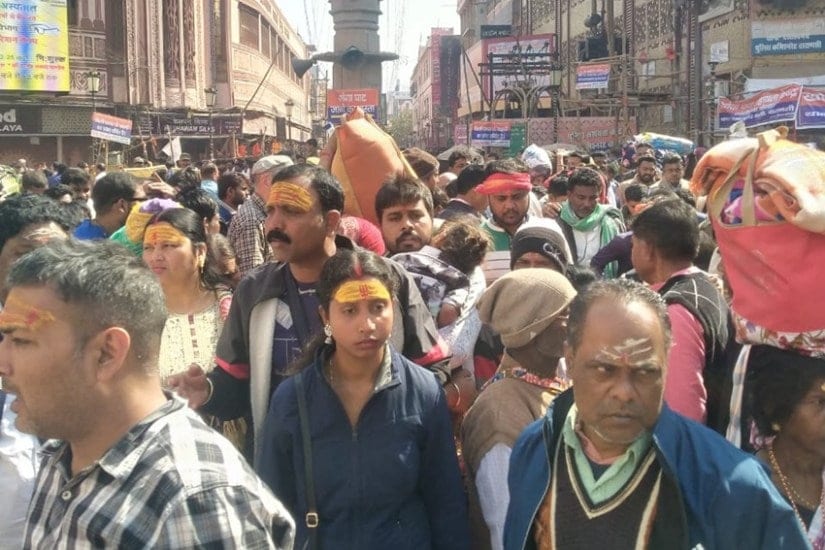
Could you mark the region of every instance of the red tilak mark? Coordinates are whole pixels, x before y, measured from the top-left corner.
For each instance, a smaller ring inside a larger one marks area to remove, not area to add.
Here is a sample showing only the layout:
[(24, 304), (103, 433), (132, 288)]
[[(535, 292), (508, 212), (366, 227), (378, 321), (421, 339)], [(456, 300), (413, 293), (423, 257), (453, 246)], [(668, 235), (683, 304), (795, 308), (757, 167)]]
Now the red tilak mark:
[(361, 284), (360, 286), (359, 284), (359, 293), (362, 300), (364, 300), (368, 298), (370, 294), (369, 286), (365, 284)]

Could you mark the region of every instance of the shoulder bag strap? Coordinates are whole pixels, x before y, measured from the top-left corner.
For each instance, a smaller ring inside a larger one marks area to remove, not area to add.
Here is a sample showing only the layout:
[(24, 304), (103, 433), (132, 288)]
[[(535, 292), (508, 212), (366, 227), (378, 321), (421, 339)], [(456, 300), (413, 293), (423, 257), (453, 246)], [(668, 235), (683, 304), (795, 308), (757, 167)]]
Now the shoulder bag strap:
[(312, 451), (308, 411), (303, 381), (303, 372), (294, 376), (297, 396), (299, 417), (303, 450), (307, 512), (305, 516), (305, 523), (308, 530), (308, 550), (318, 550), (317, 530), (319, 523), (319, 519), (315, 497), (314, 480), (312, 465)]

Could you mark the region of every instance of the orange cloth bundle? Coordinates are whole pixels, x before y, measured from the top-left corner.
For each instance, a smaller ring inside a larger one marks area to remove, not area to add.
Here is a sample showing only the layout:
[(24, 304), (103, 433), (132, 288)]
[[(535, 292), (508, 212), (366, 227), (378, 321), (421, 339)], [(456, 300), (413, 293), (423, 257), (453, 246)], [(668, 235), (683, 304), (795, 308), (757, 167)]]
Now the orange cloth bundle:
[(774, 219), (778, 216), (804, 230), (816, 233), (825, 233), (825, 153), (788, 140), (786, 126), (759, 134), (759, 138), (744, 138), (727, 141), (711, 148), (700, 160), (695, 169), (691, 184), (691, 191), (697, 195), (708, 194), (708, 204), (727, 199), (718, 193), (726, 194), (730, 189), (722, 189), (733, 170), (742, 179), (746, 178), (750, 167), (748, 163), (753, 163), (752, 179), (755, 207)]
[(691, 187), (695, 194), (708, 194), (708, 215), (713, 226), (722, 257), (725, 272), (733, 295), (731, 307), (739, 341), (793, 349), (808, 355), (825, 356), (825, 308), (821, 307), (823, 298), (821, 267), (825, 262), (825, 153), (786, 140), (787, 128), (760, 133), (757, 138), (735, 139), (715, 146), (702, 157), (694, 172)]
[(374, 121), (359, 108), (348, 115), (346, 120), (336, 131), (337, 148), (333, 156), (330, 170), (342, 185), (345, 197), (344, 213), (364, 218), (376, 224), (379, 222), (375, 210), (375, 196), (379, 188), (393, 176), (404, 174), (416, 179), (416, 175), (401, 153), (393, 138), (380, 129)]

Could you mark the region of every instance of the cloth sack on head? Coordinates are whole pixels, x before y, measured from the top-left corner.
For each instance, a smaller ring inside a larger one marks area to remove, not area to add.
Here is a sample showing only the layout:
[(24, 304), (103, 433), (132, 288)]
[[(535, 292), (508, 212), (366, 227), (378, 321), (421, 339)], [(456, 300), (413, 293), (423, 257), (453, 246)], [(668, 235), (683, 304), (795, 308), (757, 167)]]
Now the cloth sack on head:
[(375, 224), (379, 224), (375, 209), (375, 196), (379, 188), (387, 181), (397, 175), (417, 176), (391, 136), (385, 132), (367, 115), (360, 108), (356, 108), (336, 130), (337, 148), (332, 159), (330, 171), (340, 181), (345, 197), (344, 213), (366, 219)]
[(822, 296), (821, 267), (825, 262), (825, 154), (786, 140), (787, 128), (761, 132), (757, 138), (743, 138), (722, 143), (709, 150), (698, 164), (691, 183), (693, 192), (708, 194), (708, 212), (719, 246), (726, 276), (733, 293), (731, 308), (739, 340), (746, 343), (764, 344), (821, 357), (825, 356), (825, 309), (816, 297)]
[(546, 329), (570, 303), (576, 295), (576, 291), (563, 274), (548, 269), (529, 268), (511, 272), (496, 280), (484, 293), (479, 302), (478, 307), (482, 322), (489, 324), (500, 336), (505, 347), (512, 349), (520, 348), (528, 344)]
[(526, 148), (522, 154), (521, 159), (530, 169), (532, 169), (538, 166), (549, 166), (552, 171), (552, 163), (548, 152), (535, 144), (532, 144)]

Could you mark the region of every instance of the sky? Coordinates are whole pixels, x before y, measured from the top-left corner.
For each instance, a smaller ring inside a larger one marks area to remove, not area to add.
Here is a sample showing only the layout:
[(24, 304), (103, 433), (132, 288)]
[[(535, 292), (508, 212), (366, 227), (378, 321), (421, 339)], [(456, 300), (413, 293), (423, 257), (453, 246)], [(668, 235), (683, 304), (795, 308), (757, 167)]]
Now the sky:
[[(453, 27), (455, 34), (459, 33), (460, 22), (456, 10), (457, 0), (381, 0), (380, 7), (382, 11), (379, 22), (381, 51), (397, 52), (401, 57), (395, 64), (391, 62), (383, 63), (384, 92), (396, 87), (393, 78), (400, 79), (400, 90), (408, 90), (410, 78), (417, 59), (419, 46), (424, 44), (431, 28), (436, 27)], [(329, 2), (325, 0), (276, 0), (284, 15), (298, 31), (307, 43), (315, 44), (320, 52), (331, 51), (333, 34), (332, 18), (329, 14)]]

